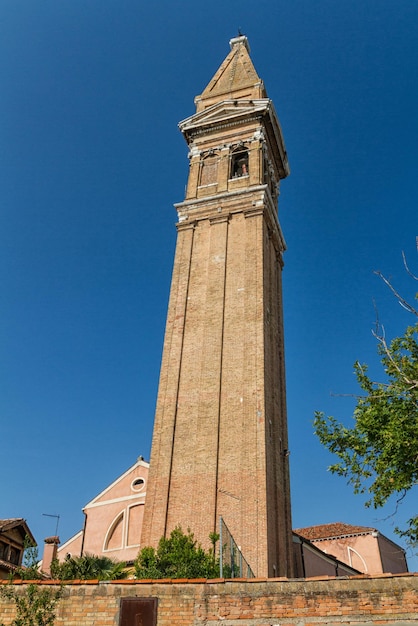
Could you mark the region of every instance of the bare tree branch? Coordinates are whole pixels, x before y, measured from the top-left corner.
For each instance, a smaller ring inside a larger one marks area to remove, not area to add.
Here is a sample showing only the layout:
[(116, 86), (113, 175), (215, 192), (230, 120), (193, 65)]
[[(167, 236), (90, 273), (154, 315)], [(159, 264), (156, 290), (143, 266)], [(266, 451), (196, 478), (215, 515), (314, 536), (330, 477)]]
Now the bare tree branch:
[[(402, 252), (403, 261), (405, 269), (409, 276), (411, 276), (414, 280), (418, 281), (418, 277), (413, 274), (410, 270), (407, 264), (405, 255), (403, 251)], [(417, 238), (417, 248), (418, 246), (418, 236)]]
[(418, 317), (418, 311), (403, 298), (397, 291), (393, 286), (389, 280), (379, 271), (374, 271), (374, 275), (375, 274), (380, 277), (383, 281), (389, 288), (395, 296), (400, 304), (404, 308), (409, 312), (413, 314)]

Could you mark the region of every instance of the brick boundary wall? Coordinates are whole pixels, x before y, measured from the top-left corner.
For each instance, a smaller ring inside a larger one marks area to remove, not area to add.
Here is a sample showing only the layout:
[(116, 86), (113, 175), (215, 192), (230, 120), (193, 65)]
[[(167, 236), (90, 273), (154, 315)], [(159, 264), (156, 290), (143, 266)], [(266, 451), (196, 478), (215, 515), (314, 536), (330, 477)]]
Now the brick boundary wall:
[[(265, 579), (146, 581), (117, 581), (113, 582), (77, 581), (65, 585), (64, 594), (57, 607), (56, 626), (119, 626), (120, 598), (125, 597), (158, 598), (157, 626), (298, 626), (333, 625), (367, 626), (382, 625), (410, 626), (418, 624), (418, 574), (404, 574), (400, 575), (360, 576), (345, 579), (319, 577), (311, 579)], [(0, 597), (0, 623), (10, 626), (14, 617), (14, 604)], [(16, 587), (23, 593), (27, 582), (17, 582)], [(55, 583), (49, 581), (37, 584), (55, 587)]]

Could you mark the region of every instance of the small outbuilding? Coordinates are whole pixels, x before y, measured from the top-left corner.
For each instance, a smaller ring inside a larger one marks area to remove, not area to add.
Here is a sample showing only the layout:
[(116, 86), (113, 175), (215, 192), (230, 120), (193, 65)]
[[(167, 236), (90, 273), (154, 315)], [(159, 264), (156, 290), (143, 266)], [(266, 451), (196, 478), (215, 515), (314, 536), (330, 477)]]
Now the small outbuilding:
[(352, 525), (339, 522), (296, 529), (296, 533), (327, 554), (332, 555), (341, 561), (365, 574), (391, 573), (395, 574), (408, 572), (408, 568), (404, 549), (386, 537), (376, 528)]
[(36, 545), (35, 540), (24, 518), (10, 518), (8, 519), (0, 519), (0, 579), (6, 579), (18, 569), (22, 565), (22, 561), (25, 548), (25, 537), (32, 545)]

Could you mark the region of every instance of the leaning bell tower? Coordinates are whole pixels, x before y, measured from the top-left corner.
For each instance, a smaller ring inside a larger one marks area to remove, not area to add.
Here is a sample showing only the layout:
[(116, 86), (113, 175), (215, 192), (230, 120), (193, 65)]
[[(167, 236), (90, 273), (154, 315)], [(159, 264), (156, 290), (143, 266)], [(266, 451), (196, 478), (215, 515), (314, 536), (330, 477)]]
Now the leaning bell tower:
[(282, 301), (282, 256), (285, 246), (277, 214), (279, 181), (289, 174), (286, 150), (276, 113), (250, 58), (247, 37), (240, 36), (230, 41), (231, 50), (202, 94), (195, 99), (196, 113), (179, 124), (189, 148), (189, 175), (185, 200), (177, 205), (178, 233), (160, 377), (141, 545), (155, 545), (179, 523), (185, 531), (190, 528), (200, 543), (207, 548), (209, 533), (218, 529), (219, 516), (223, 518), (256, 576), (291, 576), (293, 567), (287, 432)]

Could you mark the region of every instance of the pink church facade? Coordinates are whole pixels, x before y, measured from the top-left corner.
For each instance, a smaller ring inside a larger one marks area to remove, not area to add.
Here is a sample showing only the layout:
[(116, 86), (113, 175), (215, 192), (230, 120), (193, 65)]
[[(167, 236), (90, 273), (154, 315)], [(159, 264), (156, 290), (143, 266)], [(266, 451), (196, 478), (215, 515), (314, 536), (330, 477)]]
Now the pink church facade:
[[(140, 541), (147, 487), (149, 464), (141, 457), (126, 471), (88, 503), (83, 509), (85, 516), (84, 528), (64, 543), (57, 550), (58, 536), (46, 539), (44, 558), (40, 568), (48, 575), (50, 563), (55, 554), (60, 561), (64, 560), (67, 554), (75, 556), (86, 554), (103, 555), (132, 564), (141, 548)], [(359, 572), (369, 574), (391, 573), (396, 574), (408, 571), (405, 551), (374, 528), (352, 525), (339, 522), (296, 529), (293, 533), (293, 541), (296, 576), (302, 578), (327, 574), (331, 576), (349, 576)]]
[(57, 553), (58, 560), (63, 561), (66, 555), (77, 556), (84, 554), (102, 555), (121, 561), (132, 562), (136, 557), (140, 548), (140, 541), (149, 465), (143, 458), (139, 457), (137, 462), (100, 493), (83, 508), (85, 516), (84, 528), (60, 546)]
[(405, 552), (402, 548), (380, 533), (377, 529), (370, 527), (356, 526), (339, 522), (297, 529), (295, 532), (311, 542), (315, 546), (327, 554), (332, 555), (340, 561), (361, 572), (367, 574), (393, 573), (394, 574), (407, 572), (408, 570)]

